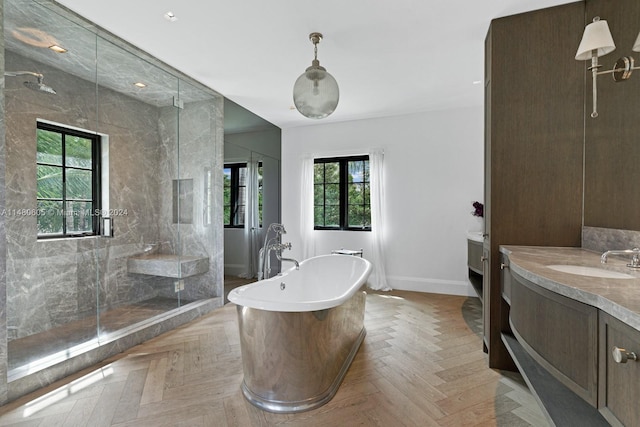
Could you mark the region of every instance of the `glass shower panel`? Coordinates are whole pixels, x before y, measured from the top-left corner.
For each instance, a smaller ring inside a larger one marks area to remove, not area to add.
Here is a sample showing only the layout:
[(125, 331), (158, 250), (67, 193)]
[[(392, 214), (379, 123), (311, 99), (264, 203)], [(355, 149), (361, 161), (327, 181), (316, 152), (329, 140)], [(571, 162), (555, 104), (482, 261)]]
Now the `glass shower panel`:
[(177, 174), (178, 154), (178, 108), (174, 106), (178, 97), (178, 79), (140, 56), (135, 49), (127, 50), (104, 38), (98, 38), (98, 130), (103, 142), (103, 156), (109, 160), (102, 165), (103, 176), (101, 218), (103, 232), (109, 236), (99, 239), (100, 286), (98, 300), (101, 343), (125, 333), (128, 328), (148, 324), (159, 316), (179, 306), (179, 295), (175, 286), (179, 270), (177, 237), (173, 231), (174, 178)]
[(180, 216), (174, 226), (181, 262), (180, 300), (182, 305), (195, 301), (222, 296), (223, 261), (221, 253), (215, 249), (215, 243), (223, 240), (222, 213), (222, 201), (219, 193), (222, 188), (223, 150), (223, 116), (222, 97), (203, 90), (181, 79), (179, 102), (179, 134), (177, 179), (183, 189), (183, 198), (179, 199)]
[[(266, 154), (251, 151), (251, 160), (258, 168), (257, 184), (258, 190), (255, 196), (257, 203), (257, 209), (260, 221), (260, 239), (250, 246), (252, 256), (257, 260), (260, 249), (264, 242), (264, 233), (270, 224), (280, 222), (280, 200), (279, 196), (280, 188), (280, 164), (279, 160)], [(271, 254), (270, 264), (273, 271), (281, 271), (282, 265), (275, 254)]]
[[(96, 115), (95, 67), (96, 35), (90, 26), (79, 25), (46, 6), (34, 1), (18, 0), (4, 0), (6, 165), (6, 263), (9, 382), (67, 359), (97, 344), (96, 335), (96, 270), (95, 253), (96, 237), (87, 237), (96, 232), (92, 226), (93, 193), (90, 183), (93, 177), (93, 159), (90, 136), (95, 131)], [(52, 45), (66, 48), (66, 53), (53, 52)]]

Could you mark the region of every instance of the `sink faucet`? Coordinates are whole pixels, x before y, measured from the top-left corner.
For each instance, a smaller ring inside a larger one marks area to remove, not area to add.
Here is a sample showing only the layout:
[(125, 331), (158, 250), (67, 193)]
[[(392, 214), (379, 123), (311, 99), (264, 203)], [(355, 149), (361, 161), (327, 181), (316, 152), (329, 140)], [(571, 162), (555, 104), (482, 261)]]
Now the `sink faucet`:
[(601, 263), (607, 263), (607, 259), (609, 255), (632, 255), (631, 262), (627, 266), (631, 268), (640, 268), (640, 248), (634, 247), (636, 248), (624, 250), (609, 250), (603, 253), (601, 257)]

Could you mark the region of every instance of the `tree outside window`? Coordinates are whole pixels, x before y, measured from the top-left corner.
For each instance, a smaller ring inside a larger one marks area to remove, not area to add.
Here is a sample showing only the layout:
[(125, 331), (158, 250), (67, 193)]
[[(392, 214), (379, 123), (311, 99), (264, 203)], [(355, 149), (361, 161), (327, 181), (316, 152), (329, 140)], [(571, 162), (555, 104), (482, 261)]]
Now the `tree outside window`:
[[(223, 171), (223, 193), (224, 209), (223, 214), (224, 226), (228, 228), (244, 228), (247, 191), (247, 167), (246, 163), (238, 163), (234, 164), (225, 164)], [(262, 227), (263, 195), (263, 174), (262, 163), (258, 164), (258, 207), (259, 223)]]
[(314, 160), (314, 228), (329, 230), (371, 230), (370, 188), (369, 169), (369, 156), (320, 159)]
[(83, 132), (43, 123), (37, 123), (37, 155), (36, 159), (37, 175), (37, 220), (38, 238), (72, 237), (98, 234), (98, 224), (95, 214), (100, 211), (99, 196), (100, 139), (98, 135)]

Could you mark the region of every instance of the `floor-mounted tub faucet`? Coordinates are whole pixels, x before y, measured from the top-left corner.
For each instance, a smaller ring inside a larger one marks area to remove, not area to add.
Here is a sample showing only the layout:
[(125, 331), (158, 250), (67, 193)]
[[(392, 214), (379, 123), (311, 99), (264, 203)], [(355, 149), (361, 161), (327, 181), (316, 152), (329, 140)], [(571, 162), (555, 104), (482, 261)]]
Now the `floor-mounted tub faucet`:
[[(281, 236), (287, 232), (283, 224), (271, 223), (267, 229), (264, 239), (264, 244), (260, 252), (260, 265), (258, 277), (258, 280), (267, 279), (269, 278), (271, 272), (270, 259), (270, 253), (275, 249), (278, 260), (295, 261), (297, 268), (298, 266), (297, 261), (284, 258), (281, 257), (282, 250), (291, 248), (291, 243), (283, 244), (282, 241)], [(270, 239), (268, 237), (270, 232), (275, 232), (275, 236)]]
[(636, 248), (624, 250), (609, 250), (603, 253), (601, 257), (601, 263), (607, 263), (607, 259), (609, 255), (632, 255), (631, 262), (627, 266), (631, 268), (640, 268), (640, 248)]

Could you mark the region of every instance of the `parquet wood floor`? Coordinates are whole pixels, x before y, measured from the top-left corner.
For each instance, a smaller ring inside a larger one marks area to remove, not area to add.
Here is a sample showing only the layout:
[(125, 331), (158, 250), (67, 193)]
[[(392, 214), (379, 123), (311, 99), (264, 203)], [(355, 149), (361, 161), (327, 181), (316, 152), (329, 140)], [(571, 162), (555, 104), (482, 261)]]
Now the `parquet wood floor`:
[(241, 393), (242, 370), (235, 305), (228, 304), (212, 313), (133, 348), (100, 364), (0, 408), (0, 426), (117, 426), (121, 427), (200, 426), (444, 426), (547, 426), (544, 417), (518, 374), (494, 371), (488, 368), (480, 337), (481, 305), (475, 298), (397, 291), (387, 293), (368, 293), (365, 323), (367, 335), (337, 394), (329, 403), (315, 410), (296, 414), (273, 414), (262, 411), (247, 403)]

